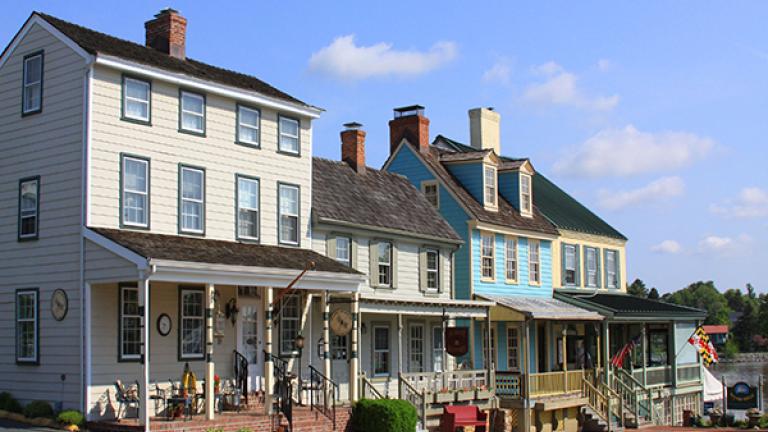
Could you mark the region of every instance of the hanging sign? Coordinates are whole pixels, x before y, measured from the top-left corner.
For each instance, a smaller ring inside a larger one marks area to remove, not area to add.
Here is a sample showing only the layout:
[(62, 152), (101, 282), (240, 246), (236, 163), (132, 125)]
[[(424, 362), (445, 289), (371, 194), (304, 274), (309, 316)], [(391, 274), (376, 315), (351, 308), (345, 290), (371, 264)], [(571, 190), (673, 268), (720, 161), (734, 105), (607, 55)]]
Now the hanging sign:
[(727, 409), (744, 410), (758, 407), (757, 388), (756, 386), (751, 386), (744, 382), (738, 382), (732, 386), (727, 387)]
[(458, 357), (467, 354), (469, 349), (469, 329), (466, 327), (447, 327), (445, 331), (445, 338), (446, 350), (451, 356)]

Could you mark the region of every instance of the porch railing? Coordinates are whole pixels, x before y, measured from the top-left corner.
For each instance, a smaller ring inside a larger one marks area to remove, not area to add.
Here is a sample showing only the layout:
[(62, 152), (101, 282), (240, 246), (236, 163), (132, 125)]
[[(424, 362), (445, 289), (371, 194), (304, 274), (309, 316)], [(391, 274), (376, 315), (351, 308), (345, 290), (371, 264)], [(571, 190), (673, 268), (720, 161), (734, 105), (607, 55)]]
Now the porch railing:
[(416, 430), (426, 429), (427, 404), (426, 389), (418, 389), (409, 383), (408, 377), (402, 373), (398, 373), (398, 391), (399, 399), (405, 400), (411, 403), (416, 409), (419, 416), (420, 427)]
[(685, 365), (681, 365), (677, 367), (677, 379), (680, 383), (696, 381), (700, 381), (700, 376), (699, 371), (700, 367), (697, 363), (695, 364)]
[(362, 398), (377, 399), (383, 399), (384, 397), (374, 385), (366, 375), (363, 371), (360, 376), (361, 388), (361, 392)]
[(582, 378), (585, 374), (584, 370), (579, 369), (565, 372), (564, 371), (535, 373), (530, 374), (530, 390), (529, 395), (532, 397), (548, 396), (569, 393), (577, 393), (583, 390), (581, 384)]
[(621, 396), (621, 400), (635, 417), (638, 423), (642, 420), (649, 422), (653, 422), (653, 401), (652, 390), (643, 385), (633, 374), (622, 368), (615, 368), (611, 385), (611, 389)]
[(236, 389), (244, 399), (246, 407), (248, 404), (248, 359), (236, 350), (233, 350), (233, 368), (235, 380), (235, 387)]
[(523, 384), (522, 375), (518, 372), (500, 371), (496, 371), (495, 376), (495, 387), (496, 395), (501, 397), (517, 399), (521, 398), (523, 394)]
[(614, 422), (614, 418), (618, 419), (618, 424), (623, 425), (624, 419), (624, 405), (622, 402), (621, 396), (603, 383), (597, 382), (593, 384), (590, 378), (584, 376), (579, 380), (582, 390), (582, 396), (587, 399), (587, 404), (597, 416), (610, 425)]
[(327, 418), (332, 421), (334, 431), (336, 428), (336, 403), (339, 391), (338, 384), (326, 376), (310, 364), (309, 368), (310, 370), (309, 395), (310, 403), (310, 410), (318, 410)]
[(491, 387), (491, 381), (487, 370), (456, 370), (458, 371), (436, 372), (426, 372), (404, 373), (399, 373), (399, 379), (408, 383), (408, 385), (420, 392), (423, 390), (434, 393), (439, 392), (444, 389), (453, 390), (467, 389), (484, 387), (487, 388)]
[(264, 358), (272, 361), (274, 365), (273, 372), (275, 380), (275, 387), (274, 391), (276, 408), (285, 417), (289, 424), (289, 430), (293, 430), (292, 416), (293, 400), (293, 391), (292, 378), (286, 361), (264, 350)]

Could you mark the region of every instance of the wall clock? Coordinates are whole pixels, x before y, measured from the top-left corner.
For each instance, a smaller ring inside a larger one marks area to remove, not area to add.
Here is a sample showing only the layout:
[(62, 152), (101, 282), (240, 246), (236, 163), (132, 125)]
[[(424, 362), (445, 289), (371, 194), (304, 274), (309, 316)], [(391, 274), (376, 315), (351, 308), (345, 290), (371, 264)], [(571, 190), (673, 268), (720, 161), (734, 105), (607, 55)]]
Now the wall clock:
[(168, 314), (163, 313), (158, 317), (157, 322), (157, 327), (158, 333), (162, 336), (167, 336), (170, 332), (172, 328), (172, 323), (171, 319)]
[(67, 295), (65, 291), (61, 289), (56, 289), (53, 293), (51, 297), (51, 303), (50, 305), (51, 313), (55, 320), (62, 321), (66, 317), (68, 310), (68, 299)]
[(343, 309), (337, 309), (331, 314), (330, 319), (330, 327), (334, 334), (341, 336), (348, 334), (352, 328), (352, 318), (351, 314), (347, 311)]

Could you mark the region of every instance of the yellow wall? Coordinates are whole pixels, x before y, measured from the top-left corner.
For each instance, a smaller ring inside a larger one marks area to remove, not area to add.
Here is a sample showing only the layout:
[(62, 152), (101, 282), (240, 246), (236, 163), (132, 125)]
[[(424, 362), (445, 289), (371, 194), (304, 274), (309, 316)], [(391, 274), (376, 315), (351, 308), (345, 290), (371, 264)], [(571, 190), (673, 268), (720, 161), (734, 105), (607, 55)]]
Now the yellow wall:
[[(552, 276), (554, 288), (586, 288), (585, 284), (584, 269), (584, 259), (583, 246), (600, 248), (600, 274), (599, 274), (601, 290), (606, 290), (604, 282), (604, 256), (601, 249), (613, 249), (619, 251), (620, 278), (619, 283), (619, 291), (626, 291), (627, 276), (626, 241), (609, 237), (586, 234), (573, 231), (564, 230), (560, 230), (560, 236), (553, 242), (552, 253)], [(576, 244), (583, 250), (580, 254), (580, 286), (575, 287), (571, 286), (563, 287), (561, 274), (562, 268), (561, 247), (561, 243)]]

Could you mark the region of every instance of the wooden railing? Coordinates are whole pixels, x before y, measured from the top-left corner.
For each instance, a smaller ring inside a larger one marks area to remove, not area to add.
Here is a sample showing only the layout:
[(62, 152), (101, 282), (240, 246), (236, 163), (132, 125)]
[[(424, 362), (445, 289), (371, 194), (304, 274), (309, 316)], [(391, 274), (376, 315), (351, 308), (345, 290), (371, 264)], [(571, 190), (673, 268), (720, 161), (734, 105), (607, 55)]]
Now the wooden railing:
[(700, 381), (700, 367), (697, 363), (695, 364), (685, 365), (681, 365), (677, 367), (677, 378), (678, 382), (685, 382)]
[(629, 372), (622, 368), (615, 368), (611, 385), (611, 389), (620, 395), (622, 401), (639, 422), (642, 419), (652, 423), (653, 420), (653, 401), (652, 390), (643, 385), (640, 381)]
[(505, 398), (509, 398), (518, 399), (522, 397), (523, 393), (523, 384), (522, 375), (518, 372), (497, 371), (495, 374), (495, 387), (496, 395)]
[(624, 413), (625, 407), (619, 394), (603, 383), (598, 382), (593, 384), (590, 378), (583, 376), (580, 382), (582, 390), (582, 396), (587, 399), (587, 404), (597, 416), (610, 425), (617, 421), (619, 425), (624, 425)]
[(530, 389), (529, 396), (534, 397), (548, 396), (569, 393), (579, 393), (582, 389), (581, 381), (586, 372), (583, 370), (580, 369), (566, 372), (561, 371), (553, 372), (534, 373), (530, 374)]
[(457, 371), (404, 373), (399, 374), (399, 380), (403, 380), (419, 392), (424, 391), (435, 393), (439, 392), (445, 389), (454, 390), (469, 389), (483, 387), (489, 388), (491, 381), (487, 370), (458, 370)]
[(410, 384), (407, 377), (400, 373), (398, 376), (398, 393), (399, 399), (405, 400), (411, 403), (417, 411), (421, 428), (426, 430), (427, 400), (426, 394), (427, 390), (425, 389), (419, 390)]
[(361, 394), (362, 398), (373, 399), (383, 399), (384, 397), (374, 385), (368, 378), (364, 372), (360, 376), (361, 390)]

